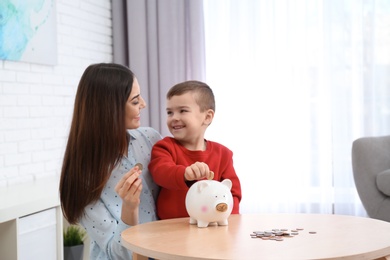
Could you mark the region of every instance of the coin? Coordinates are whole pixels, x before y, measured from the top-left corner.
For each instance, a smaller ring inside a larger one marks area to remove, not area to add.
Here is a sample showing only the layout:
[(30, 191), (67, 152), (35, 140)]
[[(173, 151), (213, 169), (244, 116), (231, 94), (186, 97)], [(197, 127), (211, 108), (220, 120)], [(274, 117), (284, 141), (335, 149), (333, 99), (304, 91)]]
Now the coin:
[(210, 177), (209, 175), (208, 180), (212, 180), (214, 177), (214, 172), (212, 171), (210, 171)]
[(134, 167), (138, 166), (139, 170), (143, 170), (143, 165), (140, 163), (136, 163)]
[[(260, 238), (264, 240), (282, 241), (286, 238), (291, 238), (297, 235), (299, 235), (299, 231), (305, 229), (301, 227), (300, 228), (292, 229), (289, 231), (290, 230), (285, 228), (279, 229), (275, 228), (270, 230), (264, 230), (260, 231), (258, 230), (254, 231), (251, 235), (252, 238)], [(310, 234), (316, 234), (316, 232), (314, 231), (309, 231)]]

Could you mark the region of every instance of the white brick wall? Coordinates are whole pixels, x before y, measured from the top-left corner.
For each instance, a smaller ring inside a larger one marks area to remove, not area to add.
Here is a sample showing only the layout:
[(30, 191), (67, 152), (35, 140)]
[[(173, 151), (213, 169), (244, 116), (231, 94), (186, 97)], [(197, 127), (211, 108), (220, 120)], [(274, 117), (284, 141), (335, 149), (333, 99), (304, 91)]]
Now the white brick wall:
[(48, 176), (59, 176), (73, 108), (73, 102), (78, 82), (86, 66), (92, 63), (112, 61), (112, 35), (111, 0), (56, 0), (57, 18), (58, 64), (54, 66), (49, 66), (29, 63), (0, 60), (0, 187), (29, 181)]

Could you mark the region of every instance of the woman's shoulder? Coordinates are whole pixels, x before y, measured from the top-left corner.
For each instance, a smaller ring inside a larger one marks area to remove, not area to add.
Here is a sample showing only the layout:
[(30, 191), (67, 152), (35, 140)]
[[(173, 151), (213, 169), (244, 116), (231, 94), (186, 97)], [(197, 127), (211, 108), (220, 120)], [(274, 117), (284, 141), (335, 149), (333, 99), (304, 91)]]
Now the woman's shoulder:
[(153, 142), (154, 143), (162, 139), (162, 137), (160, 133), (158, 131), (151, 127), (138, 127), (140, 128), (128, 130), (131, 136), (136, 139), (139, 138), (144, 138), (149, 140)]

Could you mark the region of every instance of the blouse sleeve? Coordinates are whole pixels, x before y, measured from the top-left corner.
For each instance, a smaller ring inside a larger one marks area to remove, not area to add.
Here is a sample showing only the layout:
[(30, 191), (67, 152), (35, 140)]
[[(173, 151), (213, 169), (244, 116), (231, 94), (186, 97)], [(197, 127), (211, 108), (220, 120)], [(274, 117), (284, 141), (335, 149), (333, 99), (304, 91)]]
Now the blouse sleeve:
[(108, 259), (132, 259), (132, 252), (128, 250), (121, 245), (121, 232), (130, 227), (130, 226), (121, 221), (122, 220), (117, 221), (110, 213), (103, 202), (100, 200), (94, 204), (87, 206), (85, 215), (80, 221), (80, 223), (86, 230), (92, 242), (97, 244), (99, 250), (98, 250), (92, 245), (92, 250), (96, 250), (102, 252), (90, 252), (94, 255), (98, 255), (104, 252), (105, 257)]

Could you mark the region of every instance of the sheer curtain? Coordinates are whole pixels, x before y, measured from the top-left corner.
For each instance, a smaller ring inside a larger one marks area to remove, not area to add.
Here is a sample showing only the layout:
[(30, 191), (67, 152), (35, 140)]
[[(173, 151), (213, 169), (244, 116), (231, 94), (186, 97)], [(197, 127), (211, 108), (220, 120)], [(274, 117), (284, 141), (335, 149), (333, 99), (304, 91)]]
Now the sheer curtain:
[(241, 213), (266, 212), (327, 213), (366, 216), (355, 188), (351, 164), (351, 147), (353, 140), (362, 136), (385, 135), (390, 133), (390, 1), (386, 0), (218, 0), (204, 0), (206, 56), (206, 81), (215, 91), (217, 107), (214, 121), (207, 131), (206, 138), (223, 143), (233, 151), (235, 167), (242, 184), (243, 194)]
[(142, 124), (152, 126), (164, 136), (169, 134), (166, 124), (165, 96), (169, 88), (175, 84), (190, 79), (204, 80), (205, 74), (203, 1), (181, 0), (166, 0), (162, 1), (154, 0), (112, 0), (114, 62), (129, 66), (135, 73), (141, 86), (142, 94), (148, 105), (148, 109), (142, 110)]

